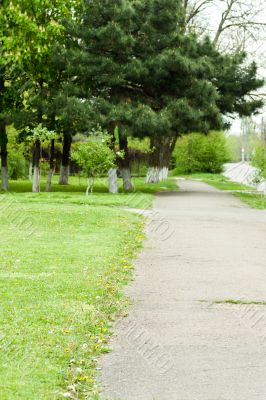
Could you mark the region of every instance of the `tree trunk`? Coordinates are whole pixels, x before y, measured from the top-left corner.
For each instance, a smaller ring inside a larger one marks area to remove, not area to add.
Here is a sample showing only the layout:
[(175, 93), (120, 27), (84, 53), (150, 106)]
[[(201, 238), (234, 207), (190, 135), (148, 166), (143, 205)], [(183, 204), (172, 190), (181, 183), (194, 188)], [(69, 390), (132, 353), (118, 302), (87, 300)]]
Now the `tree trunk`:
[(152, 183), (159, 182), (159, 168), (157, 167), (151, 167), (151, 165), (148, 169), (146, 177), (146, 183)]
[(94, 177), (89, 177), (88, 179), (88, 183), (86, 191), (86, 195), (88, 198), (89, 194), (92, 194), (94, 189)]
[[(41, 148), (41, 142), (40, 140), (36, 140), (34, 144), (33, 153), (33, 173), (32, 188), (32, 192), (37, 193), (41, 192), (40, 191), (40, 174)], [(43, 117), (43, 113), (42, 104), (39, 104), (38, 109), (38, 123), (42, 125)], [(42, 94), (43, 86), (43, 81), (41, 78), (39, 82), (40, 89), (40, 93)]]
[(46, 192), (50, 192), (51, 189), (52, 179), (54, 172), (54, 168), (55, 150), (55, 139), (53, 139), (51, 140), (50, 157), (50, 166), (48, 175), (47, 179), (46, 188)]
[(2, 184), (2, 190), (7, 191), (9, 187), (8, 171), (8, 167), (6, 166), (2, 166), (1, 168)]
[(162, 163), (163, 141), (163, 137), (153, 137), (151, 140), (151, 152), (149, 162), (149, 167), (146, 178), (146, 183), (156, 183), (160, 182), (160, 171), (162, 167)]
[(33, 155), (33, 174), (32, 191), (36, 193), (40, 192), (40, 168), (41, 148), (41, 143), (38, 139), (34, 144)]
[(169, 169), (168, 167), (164, 167), (160, 169), (160, 172), (159, 177), (160, 181), (167, 179), (168, 175)]
[(0, 125), (0, 133), (1, 153), (1, 167), (2, 185), (2, 189), (6, 191), (7, 191), (9, 186), (8, 177), (8, 157), (7, 144), (8, 142), (6, 128), (6, 124), (7, 123), (3, 122)]
[(123, 182), (123, 187), (125, 191), (129, 191), (133, 190), (133, 186), (131, 180), (131, 175), (130, 168), (121, 168), (120, 171)]
[(47, 178), (46, 187), (45, 191), (48, 192), (52, 191), (51, 190), (52, 179), (54, 174), (54, 169), (49, 169), (48, 175)]
[(177, 140), (177, 136), (173, 136), (167, 137), (163, 136), (161, 137), (155, 137), (151, 139), (151, 153), (149, 163), (149, 167), (146, 178), (146, 183), (157, 183), (163, 180), (167, 179), (168, 175), (169, 166), (171, 155), (174, 149)]
[(125, 191), (129, 191), (133, 190), (133, 186), (131, 181), (130, 160), (129, 156), (128, 143), (127, 136), (122, 134), (123, 133), (119, 133), (119, 146), (121, 151), (123, 151), (124, 155), (123, 159), (120, 160), (120, 170), (123, 181), (123, 187)]
[(117, 194), (118, 192), (117, 174), (117, 169), (115, 168), (110, 168), (108, 172), (108, 180), (109, 192), (113, 194)]
[(69, 177), (69, 165), (67, 166), (61, 165), (60, 170), (59, 185), (68, 185)]
[[(117, 169), (115, 168), (110, 168), (108, 172), (108, 183), (109, 193), (116, 194), (119, 192), (118, 188)], [(115, 126), (111, 126), (113, 127), (110, 127), (110, 131), (111, 140), (109, 146), (112, 151), (116, 154), (115, 143), (116, 145), (115, 130)]]
[(29, 163), (29, 174), (28, 175), (29, 181), (32, 181), (33, 171), (33, 164), (31, 160)]
[(70, 158), (70, 154), (72, 141), (72, 136), (69, 134), (64, 134), (62, 160), (60, 172), (59, 183), (61, 185), (66, 185), (68, 184), (69, 174)]

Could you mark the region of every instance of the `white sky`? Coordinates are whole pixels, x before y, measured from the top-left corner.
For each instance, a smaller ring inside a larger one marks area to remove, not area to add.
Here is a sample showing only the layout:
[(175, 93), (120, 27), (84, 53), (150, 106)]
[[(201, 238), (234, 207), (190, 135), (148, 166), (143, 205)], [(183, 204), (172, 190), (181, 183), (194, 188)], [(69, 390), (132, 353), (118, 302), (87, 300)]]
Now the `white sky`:
[[(260, 30), (260, 34), (256, 34), (255, 38), (248, 40), (246, 49), (250, 61), (255, 60), (259, 67), (259, 76), (266, 78), (266, 26)], [(204, 16), (208, 24), (207, 29), (212, 32), (216, 32), (220, 20), (223, 7), (225, 0), (215, 0), (213, 5), (207, 8), (204, 13)], [(246, 0), (250, 1), (254, 8), (253, 10), (260, 9), (260, 12), (256, 13), (256, 21), (259, 22), (266, 23), (266, 0)], [(231, 133), (240, 135), (241, 131), (241, 122), (238, 118), (232, 123)], [(263, 114), (266, 114), (266, 106), (259, 116), (253, 117), (258, 124), (260, 122)], [(266, 88), (264, 85), (264, 88), (259, 91), (262, 93), (266, 93)], [(223, 40), (228, 40), (225, 36)], [(266, 102), (266, 96), (265, 99)]]

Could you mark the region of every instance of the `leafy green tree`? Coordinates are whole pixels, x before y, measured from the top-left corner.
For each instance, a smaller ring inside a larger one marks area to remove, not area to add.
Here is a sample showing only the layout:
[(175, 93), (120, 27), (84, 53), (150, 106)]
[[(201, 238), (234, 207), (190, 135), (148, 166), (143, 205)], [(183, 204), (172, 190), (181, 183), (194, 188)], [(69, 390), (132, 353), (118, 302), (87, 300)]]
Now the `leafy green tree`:
[[(11, 66), (17, 64), (20, 70), (20, 74), (23, 78), (19, 92), (24, 108), (16, 117), (15, 121), (18, 128), (22, 129), (28, 126), (32, 129), (41, 124), (52, 130), (57, 129), (56, 121), (60, 118), (56, 113), (61, 112), (61, 108), (54, 105), (62, 84), (65, 78), (63, 74), (66, 61), (60, 48), (64, 48), (65, 34), (63, 23), (64, 19), (72, 18), (77, 2), (73, 0), (57, 0), (53, 1), (49, 0), (44, 1), (36, 0), (14, 0), (11, 2), (3, 1), (4, 12), (1, 16), (1, 23), (6, 27), (1, 38), (3, 43), (5, 56)], [(41, 153), (38, 140), (34, 145), (33, 155), (34, 167), (39, 168), (40, 159), (36, 156)]]
[[(126, 147), (122, 149), (127, 155), (127, 126), (120, 119), (124, 120), (124, 111), (122, 107), (126, 104), (125, 87), (127, 86), (126, 71), (132, 56), (132, 48), (134, 41), (132, 36), (133, 22), (133, 5), (127, 0), (117, 0), (116, 2), (107, 0), (90, 2), (86, 2), (80, 18), (82, 23), (69, 27), (69, 35), (75, 38), (76, 47), (70, 53), (69, 59), (71, 72), (75, 79), (75, 83), (83, 99), (87, 99), (91, 105), (91, 118), (95, 125), (99, 124), (108, 131), (112, 139), (110, 146), (114, 151), (116, 150), (115, 137), (115, 131), (119, 126), (120, 145)], [(110, 171), (109, 175), (113, 192), (117, 192), (116, 181), (116, 171)], [(128, 165), (127, 157), (123, 162)]]
[(7, 120), (6, 122), (5, 107), (5, 97), (6, 93), (5, 82), (5, 68), (3, 64), (1, 65), (0, 63), (0, 141), (1, 163), (2, 186), (3, 191), (8, 189), (8, 174), (7, 167), (8, 169), (7, 156), (7, 142), (8, 142), (6, 130)]
[(28, 169), (27, 170), (28, 165), (27, 158), (28, 153), (27, 148), (28, 147), (26, 143), (20, 143), (18, 140), (18, 133), (12, 125), (8, 125), (6, 129), (7, 136), (8, 140), (7, 148), (8, 154), (8, 177), (13, 180), (23, 179), (27, 177)]
[(56, 132), (50, 131), (46, 128), (41, 125), (43, 124), (38, 124), (35, 128), (31, 129), (30, 128), (26, 128), (27, 135), (26, 140), (29, 144), (33, 146), (33, 175), (32, 192), (40, 192), (40, 163), (42, 151), (42, 144), (45, 142), (50, 141), (56, 138)]
[[(1, 163), (2, 187), (3, 191), (8, 189), (8, 142), (7, 127), (12, 121), (12, 117), (15, 111), (22, 107), (22, 102), (20, 98), (17, 93), (18, 85), (18, 79), (13, 79), (17, 72), (14, 66), (10, 72), (9, 66), (6, 62), (3, 52), (3, 48), (1, 46), (0, 51), (0, 141)], [(1, 44), (1, 37), (0, 39), (0, 46)]]
[(72, 90), (68, 91), (68, 85), (65, 87), (60, 87), (59, 94), (55, 96), (53, 103), (52, 102), (53, 109), (56, 113), (57, 117), (56, 122), (56, 130), (61, 132), (62, 150), (61, 168), (60, 171), (59, 184), (64, 185), (68, 184), (71, 148), (73, 136), (78, 133), (88, 134), (91, 128), (90, 113), (88, 102), (72, 94)]
[(116, 156), (113, 151), (109, 148), (106, 138), (100, 139), (80, 144), (72, 153), (71, 157), (82, 169), (88, 179), (88, 186), (86, 192), (87, 197), (89, 192), (93, 193), (94, 183), (94, 178), (99, 175), (105, 173), (109, 170), (115, 166), (115, 160)]
[(252, 163), (259, 171), (259, 176), (264, 178), (265, 180), (266, 178), (266, 152), (264, 147), (262, 143), (260, 144), (258, 144), (253, 155), (252, 159)]

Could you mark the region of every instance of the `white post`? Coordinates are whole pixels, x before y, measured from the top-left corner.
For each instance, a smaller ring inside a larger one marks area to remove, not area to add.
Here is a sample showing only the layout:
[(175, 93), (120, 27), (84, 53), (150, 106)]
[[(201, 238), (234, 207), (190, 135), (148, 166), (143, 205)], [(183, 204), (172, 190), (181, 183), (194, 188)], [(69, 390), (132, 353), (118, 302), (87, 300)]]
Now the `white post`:
[(243, 146), (241, 151), (242, 157), (242, 162), (246, 161), (245, 160), (245, 149)]

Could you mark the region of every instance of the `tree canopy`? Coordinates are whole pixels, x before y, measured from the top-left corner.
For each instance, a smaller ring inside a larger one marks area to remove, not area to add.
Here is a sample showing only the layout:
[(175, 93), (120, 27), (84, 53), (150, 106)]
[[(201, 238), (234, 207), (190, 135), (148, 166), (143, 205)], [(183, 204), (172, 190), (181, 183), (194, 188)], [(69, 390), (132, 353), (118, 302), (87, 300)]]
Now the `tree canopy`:
[[(61, 183), (67, 183), (72, 137), (79, 132), (89, 134), (91, 128), (99, 125), (108, 131), (112, 138), (110, 146), (114, 150), (117, 146), (125, 153), (124, 160), (117, 160), (118, 166), (128, 179), (129, 164), (128, 137), (151, 138), (151, 163), (166, 167), (178, 136), (194, 131), (204, 133), (224, 127), (224, 115), (250, 115), (262, 107), (262, 101), (254, 96), (254, 92), (263, 85), (263, 81), (257, 78), (257, 68), (255, 63), (248, 64), (244, 53), (240, 51), (225, 54), (219, 50), (214, 41), (199, 34), (197, 30), (186, 29), (189, 3), (179, 0), (101, 0), (79, 2), (73, 0), (19, 1), (2, 1), (0, 39), (2, 44), (1, 59), (2, 69), (7, 69), (20, 104), (13, 116), (13, 120), (21, 131), (28, 127), (33, 131), (39, 123), (50, 130), (56, 130), (63, 144)], [(33, 165), (38, 169), (40, 160), (40, 144), (37, 139)], [(0, 92), (0, 116), (3, 111), (3, 94), (8, 86), (1, 84), (5, 89)], [(189, 12), (198, 10), (192, 7)]]

